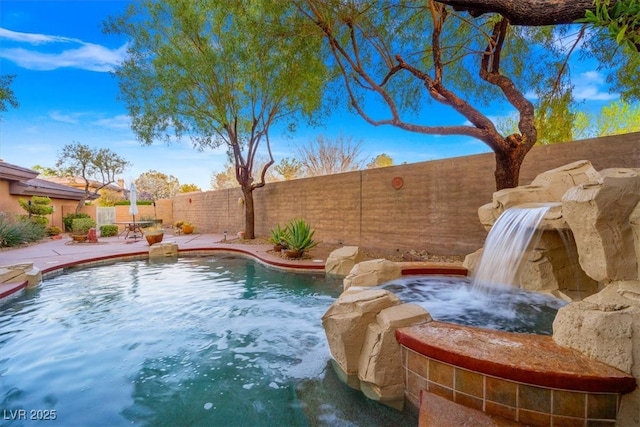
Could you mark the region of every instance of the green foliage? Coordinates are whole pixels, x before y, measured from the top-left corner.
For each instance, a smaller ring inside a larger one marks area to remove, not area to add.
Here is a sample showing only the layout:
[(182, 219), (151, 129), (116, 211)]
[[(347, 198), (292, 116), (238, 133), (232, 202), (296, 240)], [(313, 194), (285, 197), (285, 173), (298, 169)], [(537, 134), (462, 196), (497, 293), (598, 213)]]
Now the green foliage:
[[(123, 100), (132, 119), (131, 128), (142, 143), (149, 145), (162, 140), (166, 142), (190, 138), (195, 148), (206, 149), (225, 146), (237, 172), (233, 175), (242, 188), (246, 200), (245, 228), (248, 238), (254, 239), (254, 217), (252, 192), (265, 184), (264, 176), (273, 162), (269, 139), (270, 127), (277, 122), (284, 129), (293, 129), (300, 120), (311, 120), (322, 106), (322, 92), (328, 81), (326, 60), (322, 55), (323, 39), (308, 36), (304, 29), (309, 25), (297, 18), (295, 3), (278, 0), (239, 0), (228, 2), (213, 0), (190, 1), (180, 0), (141, 0), (132, 2), (124, 15), (111, 18), (106, 24), (105, 31), (124, 36), (129, 40), (127, 57), (115, 70)], [(259, 154), (268, 155), (267, 167), (256, 170)]]
[(72, 221), (72, 232), (78, 234), (87, 234), (92, 227), (95, 227), (95, 221), (91, 218), (77, 218)]
[(42, 175), (47, 176), (57, 176), (58, 174), (58, 170), (54, 168), (39, 165), (35, 165), (31, 167), (31, 169), (38, 172)]
[(54, 236), (58, 235), (63, 231), (58, 227), (56, 226), (46, 227), (46, 234), (49, 236)]
[(77, 218), (72, 221), (72, 232), (75, 234), (87, 234), (91, 228), (95, 227), (96, 225), (92, 218)]
[(289, 231), (287, 227), (283, 228), (282, 229), (279, 223), (276, 227), (270, 230), (270, 235), (269, 242), (275, 245), (280, 245), (284, 247), (287, 247), (285, 240), (285, 238)]
[(4, 112), (8, 110), (8, 106), (14, 108), (18, 108), (19, 104), (11, 87), (12, 83), (16, 76), (14, 75), (0, 75), (0, 112)]
[(180, 193), (197, 192), (202, 191), (200, 187), (195, 184), (181, 184), (178, 191)]
[[(136, 204), (140, 206), (146, 206), (153, 205), (153, 201), (149, 200), (138, 200), (137, 199)], [(131, 204), (129, 199), (125, 200), (121, 200), (114, 202), (114, 206), (128, 206)]]
[(31, 222), (36, 225), (44, 229), (46, 229), (47, 225), (49, 224), (49, 220), (47, 217), (43, 216), (33, 215), (30, 217), (27, 215), (21, 215), (22, 220)]
[(116, 236), (118, 233), (118, 226), (116, 225), (102, 225), (100, 228), (100, 235), (103, 237), (107, 237)]
[(31, 221), (22, 219), (18, 216), (13, 216), (3, 212), (0, 212), (0, 247), (11, 247), (20, 245), (25, 243), (39, 241), (45, 236), (45, 228)]
[(376, 168), (392, 166), (393, 164), (393, 159), (388, 155), (384, 153), (377, 155), (374, 159), (372, 159), (370, 163), (367, 164), (367, 168)]
[(612, 8), (611, 5), (611, 0), (593, 0), (596, 7), (595, 11), (587, 10), (584, 18), (576, 21), (590, 24), (596, 27), (603, 27), (608, 30), (610, 37), (614, 38), (618, 45), (625, 45), (633, 51), (640, 52), (640, 0), (617, 0)]
[[(97, 192), (108, 185), (116, 181), (118, 175), (123, 173), (130, 163), (120, 156), (111, 150), (106, 148), (98, 149), (78, 142), (74, 142), (64, 146), (58, 155), (56, 166), (59, 174), (63, 176), (82, 178), (85, 184), (84, 188), (85, 196), (77, 205), (76, 212), (80, 212), (92, 190)], [(93, 189), (89, 188), (90, 181), (95, 181), (100, 183), (100, 187)]]
[[(36, 196), (32, 196), (31, 200), (19, 199), (19, 203), (22, 208), (26, 211), (32, 215), (36, 215), (40, 216), (49, 215), (53, 213), (53, 208), (54, 207), (50, 206), (51, 200), (49, 197)], [(29, 201), (31, 202), (29, 205)]]
[(67, 215), (62, 218), (65, 231), (69, 232), (72, 231), (72, 224), (74, 219), (83, 218), (91, 218), (89, 214), (83, 213), (71, 213)]
[(274, 168), (275, 172), (283, 177), (284, 180), (290, 180), (295, 179), (301, 176), (303, 167), (299, 161), (294, 158), (282, 158), (278, 164)]
[[(575, 109), (569, 109), (569, 104), (559, 108), (555, 107), (550, 109), (540, 108), (536, 110), (536, 126), (538, 130), (538, 145), (548, 145), (582, 139), (636, 132), (640, 132), (640, 103), (632, 104), (619, 100), (603, 106), (599, 112), (595, 114)], [(508, 134), (517, 132), (517, 119), (514, 115), (497, 121), (497, 127), (501, 133)], [(545, 115), (544, 112), (550, 113)]]
[(288, 249), (299, 251), (305, 251), (317, 246), (319, 242), (314, 241), (313, 237), (316, 230), (312, 230), (309, 224), (302, 219), (293, 219), (286, 225), (285, 230), (288, 230), (283, 234), (283, 239), (286, 244)]
[(117, 202), (123, 201), (123, 196), (121, 192), (116, 191), (108, 189), (102, 189), (100, 192), (100, 197), (97, 201), (98, 205), (102, 207), (108, 207), (115, 206)]

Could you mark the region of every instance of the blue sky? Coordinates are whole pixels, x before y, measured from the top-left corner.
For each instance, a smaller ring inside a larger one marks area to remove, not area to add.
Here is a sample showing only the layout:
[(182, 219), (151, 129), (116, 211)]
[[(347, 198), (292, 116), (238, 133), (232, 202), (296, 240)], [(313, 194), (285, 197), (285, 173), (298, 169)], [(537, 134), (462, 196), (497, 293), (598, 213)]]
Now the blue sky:
[[(181, 183), (193, 183), (205, 190), (209, 189), (212, 171), (222, 171), (226, 158), (225, 149), (198, 151), (187, 141), (170, 145), (159, 143), (149, 146), (141, 146), (130, 129), (126, 108), (117, 98), (118, 93), (117, 80), (108, 72), (124, 57), (127, 40), (102, 33), (102, 23), (107, 17), (121, 12), (129, 2), (118, 0), (70, 0), (64, 1), (42, 0), (3, 0), (0, 9), (0, 73), (17, 75), (12, 88), (21, 106), (3, 114), (0, 124), (0, 156), (4, 161), (26, 167), (37, 165), (53, 166), (62, 147), (74, 141), (100, 148), (109, 148), (130, 161), (132, 165), (122, 176), (128, 183), (143, 173), (153, 169), (177, 177)], [(395, 164), (417, 162), (490, 151), (481, 141), (462, 137), (443, 137), (413, 134), (388, 127), (374, 128), (355, 115), (344, 111), (336, 111), (323, 127), (304, 129), (289, 138), (276, 132), (271, 135), (274, 156), (277, 162), (283, 157), (291, 157), (297, 145), (305, 144), (320, 134), (331, 137), (341, 134), (362, 142), (362, 153), (368, 160), (382, 153), (390, 154)], [(618, 96), (607, 92), (603, 76), (595, 70), (583, 66), (574, 70), (577, 98), (598, 109)], [(454, 116), (447, 109), (438, 109), (428, 114), (441, 117), (444, 123), (464, 123), (464, 118)], [(492, 117), (507, 115), (509, 111), (484, 111)]]

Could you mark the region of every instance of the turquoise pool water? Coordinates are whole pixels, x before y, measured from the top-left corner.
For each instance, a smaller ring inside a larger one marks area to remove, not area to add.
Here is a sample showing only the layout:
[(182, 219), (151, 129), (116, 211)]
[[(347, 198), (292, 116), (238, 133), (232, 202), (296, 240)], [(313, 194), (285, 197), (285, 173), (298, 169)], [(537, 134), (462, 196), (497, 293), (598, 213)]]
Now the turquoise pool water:
[[(38, 288), (0, 306), (0, 425), (123, 426), (417, 426), (417, 418), (412, 411), (398, 412), (371, 401), (338, 381), (328, 364), (330, 357), (320, 318), (339, 294), (342, 282), (325, 279), (324, 275), (295, 274), (269, 269), (242, 257), (181, 258), (176, 262), (133, 261), (85, 269), (74, 269), (46, 281)], [(44, 422), (33, 419), (47, 416), (56, 419)]]

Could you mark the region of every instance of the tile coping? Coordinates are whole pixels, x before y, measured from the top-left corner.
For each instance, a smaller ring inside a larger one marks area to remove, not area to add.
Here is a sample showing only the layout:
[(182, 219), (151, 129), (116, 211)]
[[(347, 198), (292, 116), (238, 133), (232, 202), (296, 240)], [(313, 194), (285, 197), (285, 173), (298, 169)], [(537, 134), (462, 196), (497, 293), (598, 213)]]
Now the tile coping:
[(475, 372), (521, 383), (556, 389), (597, 393), (627, 393), (636, 389), (636, 381), (634, 377), (610, 366), (590, 358), (576, 350), (556, 344), (550, 336), (513, 333), (466, 326), (436, 321), (397, 329), (396, 338), (400, 344), (427, 357)]

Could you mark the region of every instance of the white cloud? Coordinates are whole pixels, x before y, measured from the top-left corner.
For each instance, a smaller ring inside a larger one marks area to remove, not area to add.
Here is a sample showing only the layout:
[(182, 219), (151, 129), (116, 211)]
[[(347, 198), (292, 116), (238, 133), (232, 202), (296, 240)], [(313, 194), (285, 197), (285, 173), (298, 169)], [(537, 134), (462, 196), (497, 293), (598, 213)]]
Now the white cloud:
[(129, 129), (130, 127), (131, 121), (129, 116), (124, 114), (113, 117), (97, 120), (92, 123), (95, 125), (100, 126), (112, 129)]
[(80, 40), (76, 39), (58, 36), (53, 36), (40, 34), (16, 32), (0, 27), (0, 39), (4, 39), (17, 42), (22, 42), (36, 45), (40, 44), (56, 42), (71, 42), (82, 43)]
[(584, 100), (591, 101), (608, 101), (619, 98), (619, 94), (611, 93), (604, 91), (602, 87), (605, 83), (605, 79), (602, 74), (596, 71), (586, 71), (588, 72), (581, 73), (575, 81), (574, 96), (576, 100), (580, 101)]
[[(0, 50), (0, 57), (15, 63), (19, 66), (28, 69), (42, 71), (54, 70), (60, 68), (75, 68), (99, 72), (107, 72), (113, 70), (115, 66), (124, 60), (126, 53), (126, 44), (116, 49), (112, 49), (96, 44), (84, 42), (77, 39), (48, 35), (16, 32), (0, 28), (0, 39), (5, 39), (14, 42), (31, 45), (27, 48), (23, 47), (13, 47)], [(78, 45), (80, 46), (66, 49), (60, 46)], [(41, 50), (43, 44), (47, 44), (47, 51)]]
[(73, 124), (77, 124), (79, 121), (79, 117), (83, 114), (79, 113), (75, 113), (67, 114), (57, 111), (51, 111), (48, 116), (53, 120), (59, 122)]

